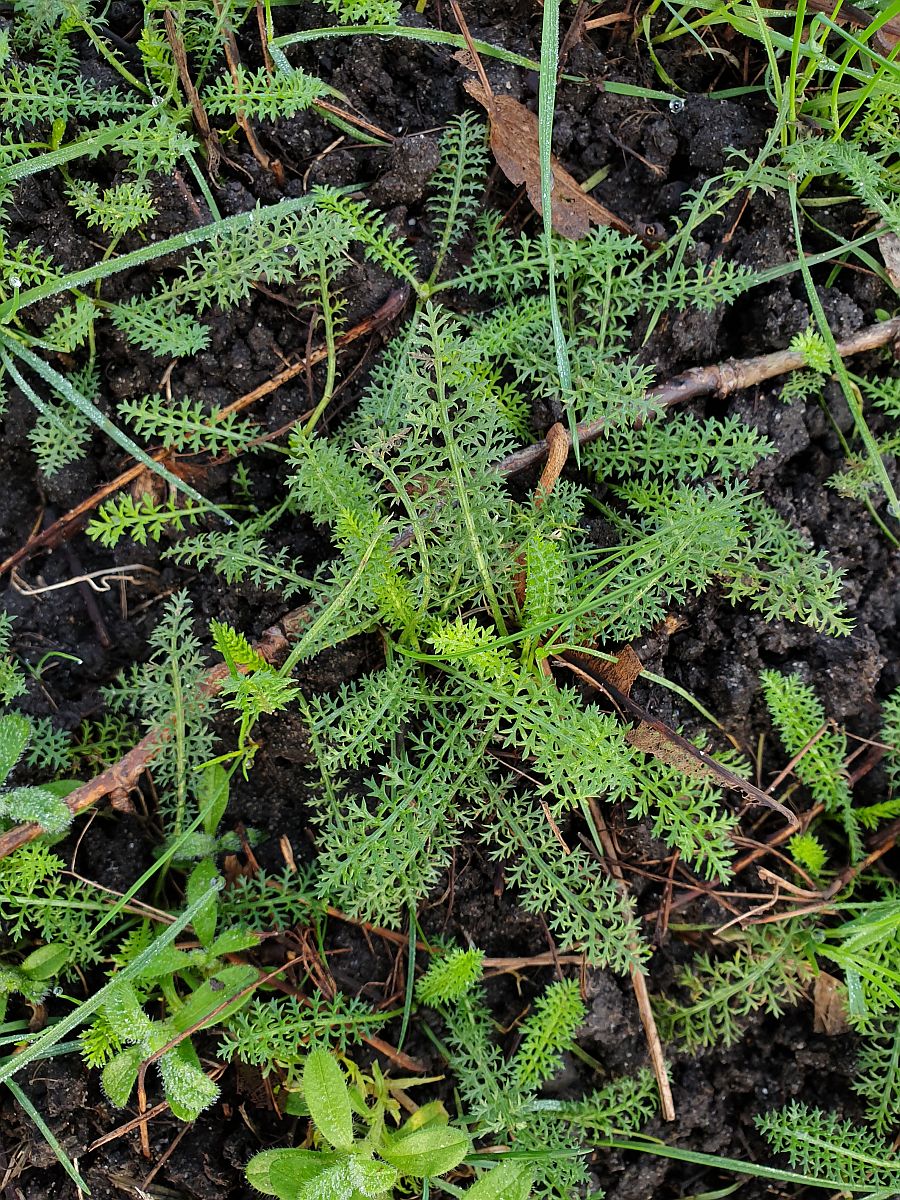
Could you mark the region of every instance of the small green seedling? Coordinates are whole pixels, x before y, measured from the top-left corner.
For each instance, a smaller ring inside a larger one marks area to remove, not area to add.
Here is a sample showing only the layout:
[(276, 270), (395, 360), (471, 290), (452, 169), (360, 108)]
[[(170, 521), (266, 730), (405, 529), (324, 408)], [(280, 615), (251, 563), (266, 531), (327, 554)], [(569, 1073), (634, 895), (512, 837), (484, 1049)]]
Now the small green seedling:
[(63, 798), (78, 786), (77, 782), (62, 780), (35, 786), (3, 786), (26, 750), (33, 734), (33, 727), (28, 718), (19, 714), (7, 714), (0, 717), (0, 818), (15, 822), (34, 821), (49, 834), (63, 833), (71, 823), (72, 815)]
[[(263, 1194), (286, 1200), (315, 1200), (327, 1196), (342, 1200), (389, 1200), (402, 1180), (432, 1180), (456, 1168), (472, 1148), (467, 1132), (451, 1125), (444, 1106), (437, 1101), (420, 1107), (395, 1133), (387, 1129), (385, 1120), (389, 1107), (386, 1089), (377, 1089), (374, 1106), (368, 1104), (364, 1088), (349, 1084), (336, 1059), (325, 1049), (313, 1049), (307, 1058), (301, 1078), (304, 1102), (323, 1146), (319, 1149), (280, 1149), (265, 1151), (254, 1156), (246, 1168), (248, 1181)], [(478, 1200), (488, 1200), (496, 1193), (472, 1189), (466, 1194)], [(362, 1136), (355, 1136), (354, 1116), (367, 1128)]]
[(232, 966), (217, 972), (195, 989), (166, 1020), (153, 1021), (143, 1009), (136, 989), (128, 982), (113, 988), (102, 1012), (113, 1036), (126, 1047), (113, 1056), (103, 1070), (102, 1081), (107, 1097), (118, 1108), (127, 1104), (144, 1062), (157, 1056), (165, 1095), (173, 1114), (181, 1120), (192, 1121), (218, 1098), (219, 1088), (202, 1069), (197, 1052), (188, 1035), (209, 1024), (222, 1022), (249, 999), (248, 986), (255, 981), (257, 973), (251, 966)]
[[(165, 1096), (174, 1114), (182, 1120), (193, 1120), (218, 1097), (218, 1087), (203, 1071), (189, 1035), (209, 1025), (220, 1024), (248, 1003), (258, 972), (249, 965), (224, 966), (223, 958), (257, 945), (257, 934), (235, 927), (217, 933), (218, 913), (216, 892), (194, 915), (193, 927), (202, 946), (189, 951), (169, 946), (158, 955), (149, 970), (138, 977), (136, 988), (125, 982), (114, 989), (102, 1012), (108, 1040), (107, 1060), (101, 1080), (109, 1100), (119, 1108), (127, 1103), (144, 1062), (160, 1054), (159, 1065)], [(188, 905), (200, 900), (218, 874), (211, 860), (204, 860), (195, 867), (187, 883)], [(151, 1020), (141, 1004), (148, 987), (158, 987), (168, 1002), (169, 1014), (165, 1020)], [(182, 1000), (176, 979), (193, 990)]]

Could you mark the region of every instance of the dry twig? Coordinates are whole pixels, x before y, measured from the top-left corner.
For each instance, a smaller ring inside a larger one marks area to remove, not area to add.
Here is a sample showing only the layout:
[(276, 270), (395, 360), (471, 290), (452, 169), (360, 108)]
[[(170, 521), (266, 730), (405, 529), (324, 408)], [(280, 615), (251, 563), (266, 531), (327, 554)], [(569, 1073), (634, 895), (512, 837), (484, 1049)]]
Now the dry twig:
[[(676, 1114), (662, 1046), (651, 1005), (645, 977), (642, 972), (632, 965), (629, 970), (640, 1017), (644, 1030), (651, 1062), (659, 1091), (662, 1117), (667, 1121), (674, 1121)], [(618, 855), (596, 801), (592, 799), (589, 803), (592, 819), (606, 857), (608, 870), (615, 880), (620, 891), (624, 896), (628, 890), (622, 871), (618, 864)]]

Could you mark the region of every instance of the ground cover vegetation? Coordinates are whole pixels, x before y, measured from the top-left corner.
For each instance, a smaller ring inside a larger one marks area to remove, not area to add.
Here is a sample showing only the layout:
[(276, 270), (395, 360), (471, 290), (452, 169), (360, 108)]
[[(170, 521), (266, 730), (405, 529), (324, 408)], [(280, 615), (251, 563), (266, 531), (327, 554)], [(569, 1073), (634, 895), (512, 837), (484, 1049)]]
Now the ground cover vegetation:
[[(185, 1196), (558, 1198), (593, 1195), (895, 1195), (900, 1189), (900, 914), (894, 844), (900, 828), (900, 686), (894, 626), (885, 618), (879, 667), (866, 667), (864, 721), (814, 663), (865, 660), (863, 570), (841, 534), (777, 493), (780, 426), (809, 413), (831, 450), (798, 487), (857, 524), (890, 596), (900, 527), (896, 292), (900, 275), (900, 5), (661, 0), (620, 13), (550, 0), (529, 17), (534, 41), (500, 37), (479, 10), (383, 3), (92, 5), (79, 0), (21, 0), (0, 7), (0, 397), (17, 470), (41, 486), (43, 530), (10, 498), (7, 611), (0, 615), (0, 1082), (10, 1099), (0, 1188)], [(640, 124), (681, 120), (702, 94), (755, 114), (756, 137), (733, 143), (670, 198), (665, 224), (605, 183), (609, 161), (579, 182), (564, 166), (553, 123), (586, 93), (641, 107)], [(694, 1064), (747, 1046), (813, 1011), (826, 1062), (853, 1043), (840, 1087), (771, 1085), (744, 1114), (744, 1143), (681, 1122)], [(372, 46), (393, 46), (412, 76), (439, 53), (464, 102), (434, 132), (399, 139), (343, 90)], [(772, 647), (735, 673), (752, 699), (736, 717), (709, 646), (688, 671), (664, 652), (707, 620)], [(228, 345), (262, 303), (294, 341), (266, 342), (267, 378), (228, 391)], [(790, 326), (775, 347), (735, 363), (734, 316), (770, 305), (794, 287)], [(58, 1070), (99, 1106), (89, 1141), (40, 1099), (36, 1081)], [(39, 621), (78, 587), (103, 654), (94, 664)], [(602, 1053), (603, 989), (628, 1009), (639, 1053)], [(582, 48), (609, 29), (634, 72), (596, 84)], [(777, 252), (754, 254), (740, 227), (764, 214), (781, 222)], [(174, 1174), (179, 1145), (206, 1128), (217, 1167), (204, 1175), (197, 1152)], [(711, 329), (705, 357), (679, 354), (677, 329)], [(118, 386), (115, 362), (154, 364), (131, 374), (158, 387)], [(385, 164), (374, 187), (360, 186), (354, 154)], [(125, 606), (129, 587), (144, 595), (145, 644)], [(114, 587), (122, 598), (118, 648), (106, 632)], [(252, 408), (297, 381), (294, 407)], [(868, 288), (849, 327), (843, 285)], [(300, 171), (289, 143), (318, 130)], [(503, 83), (533, 80), (530, 108)], [(107, 827), (133, 840), (120, 863)], [(68, 241), (36, 216), (49, 205)]]

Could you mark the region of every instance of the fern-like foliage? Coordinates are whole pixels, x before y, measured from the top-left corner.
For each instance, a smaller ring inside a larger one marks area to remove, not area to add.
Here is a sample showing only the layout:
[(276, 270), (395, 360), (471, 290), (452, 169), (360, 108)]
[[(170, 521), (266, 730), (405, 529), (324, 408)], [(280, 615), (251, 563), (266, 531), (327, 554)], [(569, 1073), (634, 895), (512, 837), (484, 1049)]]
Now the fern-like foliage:
[(294, 872), (286, 868), (280, 874), (271, 875), (262, 870), (252, 877), (239, 876), (219, 897), (219, 910), (223, 921), (259, 932), (287, 931), (301, 925), (307, 925), (324, 914), (324, 908), (316, 893), (316, 875), (309, 869)]
[[(767, 442), (733, 422), (703, 427), (709, 446), (698, 481), (685, 446), (701, 427), (687, 423), (668, 479), (656, 480), (647, 464), (664, 459), (678, 439), (647, 441), (644, 459), (627, 464), (616, 494), (632, 511), (606, 510), (620, 542), (604, 550), (591, 545), (581, 527), (582, 491), (562, 481), (542, 505), (515, 505), (491, 464), (513, 445), (515, 433), (481, 344), (432, 303), (426, 303), (372, 382), (343, 442), (294, 436), (292, 500), (318, 523), (329, 526), (337, 555), (317, 576), (311, 616), (293, 652), (293, 661), (375, 626), (395, 645), (386, 670), (312, 704), (307, 713), (321, 775), (318, 824), (323, 889), (351, 911), (370, 920), (395, 921), (438, 877), (466, 823), (477, 819), (491, 855), (502, 862), (524, 908), (542, 913), (562, 946), (583, 946), (592, 960), (627, 969), (643, 958), (634, 917), (611, 880), (598, 880), (582, 848), (568, 848), (557, 824), (595, 798), (626, 799), (710, 878), (728, 878), (731, 822), (711, 785), (642, 758), (616, 716), (586, 706), (579, 694), (545, 677), (536, 662), (547, 637), (581, 642), (635, 636), (665, 616), (668, 608), (730, 573), (748, 593), (750, 572), (774, 589), (779, 567), (759, 562), (756, 502), (739, 476), (769, 448)], [(502, 775), (482, 760), (501, 748), (524, 768), (540, 806), (522, 803)], [(646, 413), (642, 383), (630, 392), (629, 411)], [(439, 684), (416, 665), (423, 653), (442, 676)], [(507, 643), (514, 627), (520, 631), (520, 649)], [(346, 778), (362, 768), (372, 776)]]
[(757, 927), (746, 931), (731, 959), (717, 960), (706, 954), (698, 956), (691, 965), (680, 972), (678, 982), (688, 995), (684, 1002), (669, 996), (659, 998), (654, 1005), (662, 1038), (679, 1042), (688, 1052), (737, 1042), (749, 1017), (760, 1010), (777, 1015), (798, 1001), (812, 972), (802, 930), (787, 922), (779, 926)]
[(228, 677), (221, 682), (220, 697), (224, 707), (238, 712), (240, 721), (239, 744), (241, 748), (246, 746), (252, 728), (263, 714), (270, 714), (283, 710), (299, 694), (299, 688), (272, 667), (259, 652), (249, 645), (245, 637), (226, 624), (213, 621), (211, 627), (214, 647), (222, 656), (228, 669)]
[(328, 11), (336, 16), (341, 24), (368, 24), (389, 26), (397, 23), (401, 6), (399, 0), (319, 0)]
[(97, 312), (95, 304), (89, 299), (77, 296), (73, 303), (59, 310), (45, 331), (40, 341), (45, 348), (65, 353), (70, 353), (84, 345), (92, 332)]
[[(639, 242), (605, 227), (576, 242), (558, 238), (553, 245), (554, 266), (561, 286), (572, 301), (562, 316), (571, 352), (573, 386), (565, 401), (577, 408), (580, 420), (608, 416), (614, 424), (629, 420), (627, 401), (635, 397), (627, 379), (631, 371), (646, 382), (647, 376), (635, 362), (628, 361), (627, 335), (630, 323), (640, 310), (661, 302), (675, 310), (693, 306), (707, 309), (732, 301), (751, 284), (751, 274), (719, 259), (707, 266), (700, 263), (690, 268), (678, 263), (658, 272), (649, 270)], [(501, 298), (489, 321), (473, 323), (473, 333), (489, 355), (494, 354), (516, 370), (519, 380), (547, 397), (560, 395), (560, 382), (555, 373), (549, 305), (545, 283), (548, 268), (546, 251), (539, 236), (510, 237), (497, 217), (485, 216), (479, 223), (477, 247), (470, 266), (453, 283), (475, 290), (493, 292)], [(627, 360), (626, 370), (608, 368), (612, 354)]]
[(888, 770), (892, 786), (896, 789), (900, 781), (900, 688), (897, 688), (891, 695), (882, 707), (883, 723), (881, 734), (881, 739), (888, 748), (886, 756)]
[(7, 612), (0, 611), (0, 704), (6, 705), (26, 690), (25, 679), (17, 660), (11, 651), (13, 619)]
[(309, 209), (293, 214), (269, 214), (259, 209), (250, 223), (224, 229), (191, 254), (176, 279), (161, 279), (153, 292), (109, 306), (114, 325), (139, 345), (153, 354), (169, 356), (194, 354), (208, 344), (208, 332), (196, 318), (213, 307), (231, 308), (247, 298), (257, 281), (277, 287), (306, 279), (319, 269), (322, 258), (331, 263), (339, 258), (353, 231), (337, 213)]
[(632, 1080), (618, 1080), (579, 1102), (538, 1100), (537, 1091), (560, 1069), (563, 1055), (573, 1046), (574, 1033), (586, 1014), (576, 980), (555, 981), (542, 994), (521, 1027), (521, 1041), (511, 1061), (504, 1060), (494, 1036), (484, 994), (478, 983), (479, 952), (456, 950), (433, 962), (417, 986), (417, 998), (437, 1010), (445, 1028), (451, 1068), (475, 1137), (496, 1141), (499, 1136), (515, 1145), (517, 1154), (526, 1159), (533, 1154), (534, 1184), (532, 1195), (550, 1200), (565, 1200), (582, 1193), (587, 1183), (584, 1141), (613, 1129), (636, 1130), (655, 1110), (655, 1083), (649, 1070)]
[(432, 279), (437, 279), (448, 251), (461, 238), (467, 226), (477, 215), (479, 197), (483, 191), (488, 162), (485, 125), (471, 111), (467, 111), (451, 119), (441, 141), (441, 158), (438, 168), (431, 177), (430, 184), (434, 190), (428, 204), (428, 212), (434, 222), (438, 242)]
[(204, 453), (214, 457), (223, 454), (239, 455), (249, 449), (257, 433), (253, 426), (240, 419), (236, 413), (207, 412), (202, 402), (185, 397), (175, 401), (157, 394), (151, 394), (138, 399), (121, 401), (118, 409), (136, 432), (147, 440), (180, 452), (197, 454)]
[(104, 693), (113, 711), (123, 711), (139, 718), (146, 728), (159, 728), (161, 732), (152, 762), (152, 770), (159, 794), (161, 809), (168, 822), (167, 831), (176, 838), (186, 825), (189, 799), (194, 794), (199, 778), (193, 769), (211, 757), (213, 739), (209, 724), (210, 700), (200, 687), (204, 666), (199, 640), (193, 632), (190, 602), (184, 591), (169, 598), (164, 616), (150, 637), (151, 657), (148, 663), (135, 667)]
[(136, 108), (135, 100), (127, 96), (117, 87), (101, 87), (78, 72), (77, 65), (70, 58), (60, 55), (53, 55), (39, 64), (22, 65), (10, 56), (0, 70), (0, 122), (8, 129), (19, 129), (32, 125), (62, 121), (67, 124), (78, 119), (107, 118), (132, 114)]
[(367, 764), (401, 728), (417, 703), (415, 673), (408, 659), (400, 658), (386, 668), (351, 684), (344, 684), (334, 696), (315, 696), (309, 703), (310, 729), (321, 741), (321, 761), (326, 771), (351, 770)]
[(806, 869), (814, 878), (820, 876), (825, 866), (827, 859), (827, 853), (821, 841), (812, 832), (806, 831), (795, 835), (790, 840), (788, 845), (791, 855), (795, 862)]
[(757, 1127), (775, 1152), (786, 1154), (792, 1168), (805, 1175), (816, 1177), (832, 1189), (868, 1190), (870, 1196), (888, 1197), (900, 1190), (900, 1159), (893, 1147), (861, 1126), (795, 1100), (786, 1107), (755, 1118)]
[(59, 974), (65, 978), (77, 978), (78, 970), (100, 961), (103, 955), (102, 944), (93, 930), (103, 906), (98, 900), (96, 891), (81, 881), (66, 880), (62, 874), (66, 865), (42, 843), (35, 842), (24, 846), (0, 861), (0, 915), (6, 936), (14, 943), (37, 940), (65, 948), (69, 952), (59, 966)]
[(66, 746), (66, 760), (76, 770), (80, 768), (97, 775), (101, 770), (122, 758), (138, 739), (135, 728), (123, 717), (105, 713), (96, 719), (83, 721)]
[(306, 575), (299, 560), (290, 557), (285, 547), (274, 549), (259, 532), (261, 526), (251, 520), (242, 523), (232, 529), (185, 537), (165, 551), (166, 557), (177, 563), (189, 563), (201, 568), (209, 567), (229, 583), (248, 582), (257, 587), (277, 590), (284, 599), (289, 599), (298, 593), (315, 587), (315, 582)]
[(322, 1045), (343, 1055), (365, 1035), (376, 1034), (385, 1022), (385, 1016), (372, 1010), (358, 998), (346, 996), (339, 992), (329, 999), (317, 991), (307, 1001), (292, 997), (268, 1000), (256, 999), (230, 1019), (222, 1035), (221, 1052), (228, 1059), (235, 1058), (259, 1068), (265, 1076), (277, 1071), (288, 1086), (297, 1080), (308, 1050)]
[(658, 1086), (651, 1070), (643, 1067), (635, 1076), (618, 1078), (578, 1101), (551, 1102), (554, 1117), (564, 1122), (587, 1140), (632, 1133), (655, 1115), (658, 1107)]
[(823, 707), (812, 689), (796, 676), (787, 676), (769, 669), (761, 675), (766, 702), (785, 749), (792, 757), (800, 755), (794, 770), (799, 779), (808, 786), (814, 798), (824, 805), (826, 811), (840, 820), (846, 832), (854, 860), (862, 856), (862, 843), (852, 805), (852, 799), (844, 765), (847, 750), (845, 733), (829, 726)]
[(43, 411), (37, 415), (27, 435), (40, 469), (49, 476), (55, 474), (66, 466), (84, 457), (89, 445), (93, 427), (88, 417), (64, 400), (46, 403)]
[(747, 473), (763, 458), (771, 454), (774, 448), (768, 440), (733, 416), (722, 419), (712, 418), (702, 421), (690, 414), (674, 413), (662, 420), (649, 422), (639, 430), (629, 429), (614, 424), (606, 436), (583, 449), (583, 459), (602, 479), (638, 477), (645, 486), (654, 479), (664, 479), (675, 486), (683, 486), (713, 476), (725, 480)]
[(31, 738), (26, 748), (23, 761), (26, 767), (58, 774), (64, 771), (71, 763), (70, 735), (67, 731), (56, 727), (51, 719), (46, 717), (28, 717), (31, 728)]
[(468, 993), (481, 981), (483, 953), (475, 947), (465, 950), (454, 947), (443, 957), (433, 957), (427, 972), (416, 984), (416, 995), (420, 1002), (431, 1007), (450, 1004)]
[(768, 619), (782, 619), (802, 622), (817, 630), (833, 635), (845, 635), (852, 631), (853, 623), (847, 617), (842, 600), (843, 572), (832, 567), (824, 550), (814, 550), (806, 540), (761, 499), (750, 497), (744, 506), (752, 531), (752, 536), (732, 560), (723, 565), (723, 591), (732, 602), (744, 600)]
[(184, 503), (177, 496), (160, 502), (148, 492), (136, 499), (130, 492), (123, 492), (103, 504), (87, 526), (87, 535), (108, 548), (116, 546), (123, 538), (128, 537), (139, 545), (159, 541), (166, 533), (181, 532), (188, 525), (193, 524), (213, 507), (191, 502)]
[(577, 980), (562, 980), (550, 985), (537, 1001), (534, 1011), (523, 1023), (521, 1030), (522, 1038), (515, 1057), (514, 1086), (521, 1091), (539, 1087), (562, 1068), (562, 1055), (573, 1043), (575, 1032), (584, 1019), (586, 1012)]
[(893, 891), (889, 899), (848, 904), (843, 907), (847, 919), (835, 927), (821, 932), (816, 946), (816, 955), (840, 966), (843, 971), (848, 993), (848, 1016), (852, 1024), (864, 1033), (874, 1030), (880, 1018), (894, 1018), (900, 1010), (900, 981), (897, 976), (896, 964), (900, 946), (900, 909)]
[(380, 781), (371, 781), (361, 797), (334, 788), (323, 773), (323, 788), (317, 803), (320, 833), (318, 866), (320, 895), (362, 919), (396, 924), (417, 898), (430, 892), (450, 862), (451, 850), (458, 844), (457, 812), (470, 792), (475, 793), (487, 786), (483, 765), (476, 756), (468, 758), (471, 729), (427, 721), (415, 740), (417, 751), (393, 757), (383, 769)]
[(895, 1012), (891, 1017), (874, 1023), (871, 1032), (863, 1039), (857, 1061), (857, 1075), (854, 1081), (854, 1091), (865, 1099), (867, 1116), (877, 1133), (882, 1137), (892, 1134), (900, 1120), (900, 1020)]
[(640, 785), (629, 815), (642, 818), (652, 814), (652, 833), (679, 852), (709, 879), (726, 880), (730, 878), (730, 861), (736, 852), (730, 836), (734, 828), (734, 819), (721, 808), (721, 792), (708, 778), (688, 778), (684, 772), (658, 761), (650, 760), (645, 764)]
[(203, 103), (210, 115), (240, 114), (254, 120), (272, 120), (293, 116), (311, 106), (325, 89), (321, 81), (296, 68), (289, 73), (269, 74), (263, 67), (252, 73), (240, 64), (236, 69), (236, 79), (223, 75), (203, 91)]
[(131, 181), (101, 190), (96, 182), (79, 180), (71, 182), (68, 189), (69, 200), (77, 215), (86, 221), (89, 227), (98, 227), (111, 236), (117, 238), (148, 223), (156, 214), (156, 205), (149, 185), (144, 181)]
[(157, 356), (178, 357), (193, 355), (208, 347), (209, 331), (188, 311), (180, 311), (178, 299), (159, 293), (150, 297), (131, 297), (126, 301), (112, 305), (109, 310), (113, 324), (135, 345)]
[(383, 216), (365, 203), (325, 188), (315, 188), (312, 194), (318, 209), (335, 214), (341, 219), (347, 232), (362, 245), (367, 256), (391, 273), (415, 286), (417, 274), (417, 265), (415, 257), (410, 249), (389, 231)]
[(487, 838), (491, 858), (504, 864), (506, 879), (516, 892), (518, 902), (526, 911), (542, 914), (561, 947), (572, 949), (580, 945), (590, 962), (611, 966), (621, 972), (642, 963), (648, 952), (640, 936), (640, 927), (630, 901), (623, 899), (611, 878), (599, 874), (583, 847), (564, 849), (542, 809), (524, 809), (514, 795), (507, 796), (501, 806), (495, 804), (486, 810)]

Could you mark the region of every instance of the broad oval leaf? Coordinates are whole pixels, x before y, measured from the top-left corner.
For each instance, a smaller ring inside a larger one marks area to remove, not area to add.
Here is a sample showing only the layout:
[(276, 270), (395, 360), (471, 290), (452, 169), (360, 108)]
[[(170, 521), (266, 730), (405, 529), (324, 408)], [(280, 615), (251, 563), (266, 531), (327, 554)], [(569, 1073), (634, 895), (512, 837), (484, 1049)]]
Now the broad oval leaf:
[(60, 943), (49, 943), (40, 947), (27, 956), (21, 964), (21, 970), (37, 981), (51, 979), (61, 971), (74, 956), (71, 948)]
[(528, 1200), (532, 1193), (533, 1171), (529, 1163), (518, 1162), (501, 1162), (480, 1179), (465, 1192), (466, 1200)]
[(103, 1089), (110, 1102), (117, 1108), (122, 1108), (127, 1104), (136, 1081), (142, 1058), (140, 1050), (136, 1048), (130, 1048), (119, 1053), (107, 1063), (102, 1072), (101, 1079)]
[(245, 1173), (249, 1183), (262, 1194), (277, 1197), (281, 1200), (295, 1200), (307, 1184), (315, 1180), (321, 1173), (334, 1165), (338, 1158), (334, 1152), (322, 1152), (300, 1149), (276, 1149), (264, 1151), (254, 1156), (247, 1165)]
[(297, 1195), (297, 1200), (361, 1200), (361, 1193), (356, 1189), (351, 1181), (349, 1169), (350, 1154), (340, 1153), (334, 1165), (323, 1171), (312, 1181), (302, 1185)]
[(313, 1121), (320, 1134), (332, 1145), (338, 1149), (349, 1151), (353, 1144), (352, 1110), (344, 1076), (334, 1057), (325, 1049), (313, 1049), (307, 1057), (302, 1076), (303, 1092)]
[(258, 978), (257, 970), (247, 965), (235, 965), (218, 971), (188, 996), (181, 1008), (171, 1014), (170, 1021), (178, 1032), (193, 1032), (208, 1022), (219, 1024), (242, 1007), (249, 1001), (251, 993), (245, 990)]
[(430, 1125), (392, 1139), (378, 1149), (381, 1156), (402, 1174), (419, 1178), (441, 1175), (459, 1165), (471, 1148), (470, 1138), (464, 1130), (451, 1126)]
[(215, 836), (220, 822), (227, 807), (229, 796), (229, 776), (221, 763), (210, 763), (201, 772), (196, 791), (197, 804), (203, 815), (202, 822), (204, 831), (210, 836)]
[(365, 1158), (360, 1155), (351, 1155), (348, 1161), (348, 1176), (354, 1188), (365, 1197), (374, 1200), (391, 1192), (399, 1177), (397, 1170), (388, 1164), (371, 1158)]
[(200, 1066), (196, 1053), (189, 1041), (185, 1040), (173, 1049), (164, 1054), (158, 1063), (166, 1098), (173, 1114), (179, 1119), (185, 1121), (194, 1121), (201, 1112), (215, 1102), (219, 1095), (218, 1085), (206, 1075)]
[[(219, 875), (217, 867), (211, 859), (203, 859), (193, 868), (187, 882), (186, 895), (187, 904), (191, 905), (202, 897), (204, 893), (210, 891), (210, 885)], [(211, 891), (208, 899), (196, 913), (192, 923), (199, 940), (204, 947), (209, 947), (215, 936), (217, 921), (218, 893)]]

